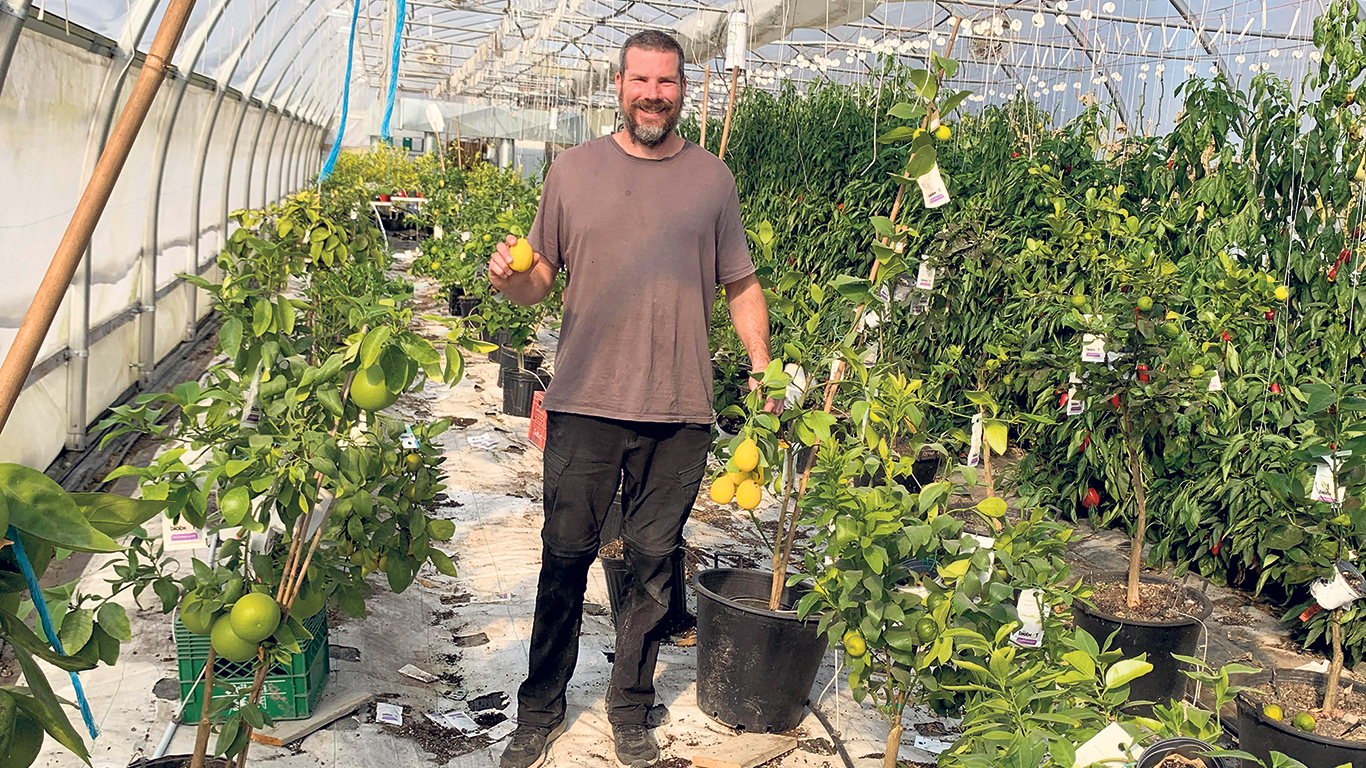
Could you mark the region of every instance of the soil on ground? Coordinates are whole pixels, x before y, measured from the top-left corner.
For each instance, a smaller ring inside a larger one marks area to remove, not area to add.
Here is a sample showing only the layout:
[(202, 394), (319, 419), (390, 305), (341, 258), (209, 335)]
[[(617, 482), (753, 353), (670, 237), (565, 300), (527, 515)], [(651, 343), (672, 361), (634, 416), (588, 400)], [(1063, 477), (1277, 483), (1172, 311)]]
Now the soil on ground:
[(1094, 593), (1090, 599), (1099, 611), (1117, 618), (1145, 621), (1168, 621), (1199, 614), (1200, 603), (1189, 596), (1185, 588), (1174, 584), (1141, 583), (1139, 589), (1140, 602), (1136, 608), (1129, 608), (1127, 601), (1127, 584), (1123, 582), (1103, 582), (1094, 585)]
[(599, 556), (604, 559), (614, 559), (619, 560), (625, 558), (624, 549), (624, 542), (620, 539), (615, 539), (600, 549)]
[[(435, 763), (444, 764), (456, 757), (487, 748), (493, 743), (485, 732), (468, 737), (461, 735), (458, 731), (439, 726), (411, 707), (404, 706), (403, 726), (399, 727), (381, 723), (381, 729), (388, 733), (412, 740), (433, 757)], [(507, 718), (500, 713), (496, 713), (498, 717), (475, 715), (475, 721), (483, 727), (490, 727)], [(369, 715), (374, 720), (374, 709), (372, 705)], [(490, 725), (481, 722), (481, 718), (488, 721)]]
[(1366, 742), (1366, 691), (1361, 683), (1344, 681), (1339, 685), (1338, 716), (1330, 716), (1322, 710), (1322, 694), (1317, 686), (1287, 680), (1255, 686), (1247, 695), (1264, 706), (1277, 703), (1282, 709), (1282, 722), (1289, 725), (1297, 714), (1307, 712), (1316, 719), (1315, 735), (1354, 741)]

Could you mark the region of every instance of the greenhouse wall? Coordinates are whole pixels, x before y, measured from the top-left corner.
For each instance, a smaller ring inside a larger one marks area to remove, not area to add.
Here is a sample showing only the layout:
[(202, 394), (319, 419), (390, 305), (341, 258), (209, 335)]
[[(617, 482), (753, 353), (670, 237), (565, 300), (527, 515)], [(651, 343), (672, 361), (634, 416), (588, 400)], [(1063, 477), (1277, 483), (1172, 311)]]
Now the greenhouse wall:
[[(65, 447), (80, 447), (84, 431), (139, 383), (141, 322), (153, 322), (152, 355), (158, 362), (175, 350), (211, 308), (208, 295), (176, 277), (195, 267), (194, 243), (198, 241), (198, 271), (208, 274), (221, 247), (225, 213), (293, 192), (317, 167), (323, 133), (297, 116), (251, 102), (243, 119), (243, 95), (229, 89), (215, 117), (203, 173), (198, 232), (191, 232), (197, 155), (217, 94), (213, 80), (192, 75), (174, 120), (170, 111), (178, 75), (164, 81), (91, 239), (85, 407), (80, 406), (79, 331), (81, 327), (82, 266), (44, 342), (0, 445), (0, 461), (46, 468)], [(0, 208), (0, 242), (12, 265), (0, 287), (0, 353), (6, 355), (71, 216), (100, 150), (100, 124), (125, 67), (114, 117), (118, 115), (141, 69), (139, 56), (131, 63), (115, 55), (116, 43), (86, 29), (64, 35), (64, 22), (49, 15), (44, 23), (30, 19), (18, 39), (11, 67), (0, 91), (0, 135), (7, 137), (0, 155), (0, 179), (6, 180), (7, 204)], [(158, 173), (162, 173), (155, 250), (146, 254), (150, 200)], [(153, 313), (141, 310), (147, 279), (154, 279), (156, 298)], [(163, 172), (156, 163), (158, 145), (168, 130), (170, 138)]]

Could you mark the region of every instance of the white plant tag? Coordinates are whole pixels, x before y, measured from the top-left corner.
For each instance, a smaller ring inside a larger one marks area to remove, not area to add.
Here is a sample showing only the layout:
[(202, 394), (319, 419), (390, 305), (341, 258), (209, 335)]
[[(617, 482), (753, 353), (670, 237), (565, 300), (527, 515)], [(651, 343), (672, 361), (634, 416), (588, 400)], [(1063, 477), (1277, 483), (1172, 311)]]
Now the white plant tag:
[(925, 291), (932, 291), (935, 284), (936, 268), (922, 261), (919, 267), (916, 287)]
[(894, 252), (898, 254), (904, 254), (905, 250), (906, 244), (904, 240), (894, 243), (893, 248)]
[(406, 432), (400, 436), (400, 444), (403, 449), (409, 451), (417, 450), (419, 446), (416, 437), (410, 432)]
[(1011, 641), (1020, 647), (1029, 648), (1039, 648), (1042, 644), (1044, 632), (1043, 621), (1048, 612), (1048, 608), (1041, 598), (1037, 589), (1026, 589), (1021, 591), (1017, 603), (1017, 614), (1022, 626), (1011, 635)]
[(1140, 758), (1144, 750), (1137, 744), (1135, 739), (1117, 723), (1112, 723), (1077, 749), (1073, 768), (1086, 768), (1096, 763), (1121, 764), (1131, 761), (1130, 756), (1134, 759)]
[(863, 363), (869, 366), (873, 365), (877, 362), (880, 351), (880, 347), (878, 341), (872, 341), (865, 350), (862, 359)]
[(791, 406), (799, 405), (804, 398), (808, 383), (808, 378), (803, 368), (794, 363), (788, 363), (784, 368), (784, 372), (791, 378), (785, 393), (786, 402)]
[(980, 462), (983, 438), (983, 430), (984, 426), (982, 413), (980, 411), (972, 416), (972, 426), (970, 446), (966, 462), (968, 466), (973, 467), (979, 466)]
[[(914, 746), (918, 749), (937, 755), (941, 754), (949, 749), (953, 746), (953, 742), (933, 738), (917, 733), (915, 737)], [(914, 760), (911, 756), (907, 761)]]
[(907, 304), (910, 300), (912, 295), (912, 285), (907, 276), (903, 275), (897, 279), (892, 292), (892, 299), (896, 302), (903, 305)]
[(1345, 488), (1340, 488), (1336, 482), (1334, 468), (1330, 463), (1331, 459), (1325, 457), (1325, 463), (1320, 465), (1316, 468), (1312, 492), (1312, 496), (1316, 501), (1330, 503), (1342, 503), (1345, 499)]
[(946, 185), (936, 163), (928, 172), (918, 178), (917, 182), (922, 192), (925, 207), (931, 209), (940, 207), (948, 203), (950, 199)]
[(433, 230), (433, 239), (442, 239), (444, 235), (444, 228), (440, 225), (434, 225)]
[(1080, 415), (1085, 411), (1086, 402), (1077, 395), (1076, 386), (1069, 387), (1069, 397), (1066, 409), (1066, 415), (1070, 417)]
[(172, 522), (169, 517), (162, 516), (162, 534), (164, 551), (168, 552), (201, 548), (207, 546), (204, 534), (200, 529), (196, 528), (182, 517), (178, 522)]
[(1218, 371), (1216, 369), (1212, 374), (1208, 388), (1208, 392), (1217, 392), (1223, 389), (1221, 377)]
[(1096, 363), (1101, 363), (1107, 361), (1105, 345), (1105, 338), (1101, 335), (1087, 334), (1083, 334), (1083, 344), (1081, 354), (1081, 362)]
[(909, 308), (912, 315), (917, 315), (922, 314), (928, 310), (931, 302), (930, 294), (923, 291), (916, 291), (913, 299)]
[(880, 285), (876, 291), (876, 295), (881, 302), (888, 303), (891, 301), (891, 294), (888, 285), (884, 283), (885, 284)]
[(401, 727), (403, 723), (403, 710), (401, 706), (385, 702), (377, 702), (376, 707), (375, 722)]
[(872, 329), (876, 329), (880, 324), (881, 318), (877, 313), (871, 310), (867, 310), (864, 315), (864, 323), (867, 328)]

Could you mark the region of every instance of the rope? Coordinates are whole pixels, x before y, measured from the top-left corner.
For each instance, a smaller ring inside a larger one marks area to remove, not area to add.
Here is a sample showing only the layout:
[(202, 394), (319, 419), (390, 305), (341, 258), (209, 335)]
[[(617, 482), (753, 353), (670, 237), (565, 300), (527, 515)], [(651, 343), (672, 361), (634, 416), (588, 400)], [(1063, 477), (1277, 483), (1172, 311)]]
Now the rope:
[(398, 0), (396, 25), (394, 35), (386, 104), (381, 131), (381, 138), (386, 142), (391, 141), (390, 123), (395, 103), (396, 91), (403, 29), (406, 15), (406, 0)]
[[(35, 607), (39, 615), (42, 627), (54, 650), (58, 653), (67, 655), (53, 626), (40, 585), (27, 556), (18, 531), (10, 525), (6, 537), (12, 541), (13, 550)], [(100, 732), (95, 724), (92, 712), (76, 672), (71, 670), (70, 675), (81, 714), (92, 739), (97, 738)]]
[(348, 47), (348, 53), (340, 119), (335, 141), (316, 181), (320, 184), (330, 176), (334, 169), (339, 153), (347, 121), (349, 105), (349, 93), (352, 76), (352, 68), (355, 46), (355, 40), (357, 21), (360, 8), (360, 0), (355, 0), (353, 10)]

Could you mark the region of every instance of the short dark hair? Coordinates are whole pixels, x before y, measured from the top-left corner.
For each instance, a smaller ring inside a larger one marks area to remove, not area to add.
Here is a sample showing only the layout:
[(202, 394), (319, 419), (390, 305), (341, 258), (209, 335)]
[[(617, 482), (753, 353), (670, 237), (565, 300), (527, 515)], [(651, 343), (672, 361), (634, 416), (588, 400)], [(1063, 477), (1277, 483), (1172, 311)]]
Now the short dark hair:
[(681, 46), (674, 37), (664, 32), (656, 30), (647, 30), (631, 35), (623, 44), (620, 52), (619, 71), (624, 74), (626, 69), (626, 54), (629, 49), (636, 49), (666, 53), (670, 52), (677, 55), (679, 63), (678, 72), (681, 81), (684, 77), (684, 52)]

